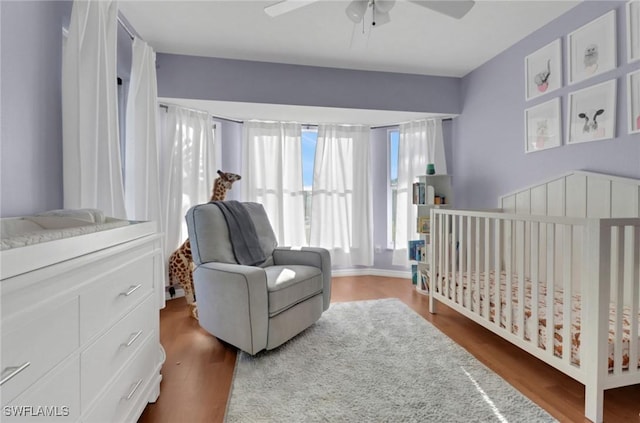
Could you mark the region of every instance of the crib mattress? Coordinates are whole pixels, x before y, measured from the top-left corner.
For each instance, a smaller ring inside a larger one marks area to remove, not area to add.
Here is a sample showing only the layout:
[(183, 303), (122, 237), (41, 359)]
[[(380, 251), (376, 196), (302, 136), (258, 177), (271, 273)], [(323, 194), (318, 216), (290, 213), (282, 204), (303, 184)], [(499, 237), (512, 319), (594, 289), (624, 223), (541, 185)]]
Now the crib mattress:
[[(571, 363), (580, 366), (580, 351), (581, 323), (580, 319), (581, 301), (579, 294), (573, 294), (571, 298)], [(553, 349), (555, 357), (563, 357), (563, 290), (557, 286), (554, 292)], [(547, 340), (547, 323), (546, 284), (540, 283), (539, 287), (538, 304), (538, 347), (546, 350)], [(629, 344), (631, 328), (631, 312), (629, 306), (624, 306), (623, 313), (622, 369), (629, 369)], [(531, 280), (525, 279), (525, 317), (524, 338), (530, 341), (536, 328), (532, 318), (532, 309)], [(482, 271), (479, 276), (480, 294), (480, 302), (478, 306), (475, 294), (476, 279), (475, 272), (471, 272), (471, 277), (474, 282), (471, 294), (471, 309), (483, 315), (486, 302), (484, 296), (484, 286), (487, 273)], [(616, 322), (616, 310), (613, 303), (610, 307), (609, 320), (609, 332), (608, 363), (610, 372), (614, 367), (614, 345)], [(501, 309), (500, 318), (500, 327), (507, 328), (506, 301), (506, 272), (501, 272), (499, 276)], [(496, 309), (495, 296), (496, 274), (493, 270), (487, 274), (490, 286), (489, 317), (491, 321), (495, 322)], [(517, 316), (519, 308), (517, 276), (512, 276), (512, 316)], [(457, 295), (460, 276), (456, 274), (455, 282), (450, 274), (449, 295)], [(462, 274), (463, 295), (462, 302), (464, 307), (468, 309), (466, 292), (468, 284), (468, 273)], [(517, 333), (518, 329), (517, 322), (512, 318), (512, 333)], [(637, 359), (640, 367), (640, 350)], [(637, 332), (640, 334), (640, 324)]]

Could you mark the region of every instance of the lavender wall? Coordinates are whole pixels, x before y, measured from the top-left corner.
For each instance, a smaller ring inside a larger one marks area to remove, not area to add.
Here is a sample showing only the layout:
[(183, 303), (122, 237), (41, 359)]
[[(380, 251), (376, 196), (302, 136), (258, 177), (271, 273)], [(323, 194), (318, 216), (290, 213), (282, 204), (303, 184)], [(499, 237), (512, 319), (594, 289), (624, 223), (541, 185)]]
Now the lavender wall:
[[(452, 169), (456, 207), (495, 208), (500, 195), (574, 169), (580, 169), (636, 178), (640, 178), (640, 135), (627, 135), (627, 112), (626, 73), (638, 69), (638, 63), (626, 64), (626, 26), (625, 1), (585, 1), (463, 78), (461, 91), (462, 115), (454, 121), (453, 136), (455, 146)], [(617, 78), (617, 137), (611, 140), (574, 144), (528, 154), (524, 154), (524, 109), (560, 96), (563, 120), (563, 139), (566, 138), (567, 100), (569, 93), (613, 78)], [(617, 9), (618, 68), (572, 86), (567, 86), (566, 77), (567, 64), (565, 59), (567, 34), (612, 9)], [(562, 89), (527, 102), (524, 93), (524, 57), (559, 37), (562, 43), (565, 79)]]
[(61, 63), (62, 27), (68, 25), (71, 8), (71, 2), (47, 1), (0, 1), (1, 26), (1, 95), (0, 166), (0, 216), (8, 217), (62, 207), (62, 160)]
[[(68, 28), (72, 6), (72, 1), (0, 1), (1, 83), (0, 186), (0, 216), (5, 217), (24, 215), (63, 207), (62, 150), (61, 70), (62, 62), (62, 27)], [(124, 98), (126, 96), (131, 64), (131, 40), (122, 28), (118, 26), (118, 74), (124, 81)]]
[[(242, 134), (243, 128), (242, 124), (230, 121), (222, 120), (216, 123), (220, 125), (220, 130), (219, 134), (221, 142), (221, 170), (242, 175)], [(227, 199), (232, 200), (241, 200), (243, 179), (234, 183), (231, 190), (227, 194)]]
[(454, 78), (379, 72), (370, 72), (318, 67), (247, 61), (168, 54), (157, 54), (158, 96), (164, 97), (314, 106), (447, 113), (457, 114), (460, 110), (459, 99), (460, 78)]

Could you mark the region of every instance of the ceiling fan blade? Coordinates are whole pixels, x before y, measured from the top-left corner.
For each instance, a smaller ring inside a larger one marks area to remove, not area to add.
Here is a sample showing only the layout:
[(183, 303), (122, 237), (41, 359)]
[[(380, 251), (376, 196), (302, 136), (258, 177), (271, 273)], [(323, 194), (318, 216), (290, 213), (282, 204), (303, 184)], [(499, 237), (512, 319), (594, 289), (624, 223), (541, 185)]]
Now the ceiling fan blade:
[(274, 17), (284, 14), (313, 3), (320, 0), (284, 0), (265, 7), (264, 10), (267, 15)]
[(468, 13), (474, 5), (476, 1), (470, 0), (408, 0), (411, 2), (451, 17), (456, 19), (460, 19)]

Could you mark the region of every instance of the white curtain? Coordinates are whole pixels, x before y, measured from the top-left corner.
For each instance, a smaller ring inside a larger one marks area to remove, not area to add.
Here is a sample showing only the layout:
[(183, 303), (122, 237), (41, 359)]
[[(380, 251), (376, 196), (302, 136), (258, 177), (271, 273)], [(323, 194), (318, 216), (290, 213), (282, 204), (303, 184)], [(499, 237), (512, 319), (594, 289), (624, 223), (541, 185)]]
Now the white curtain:
[(442, 131), (442, 119), (428, 119), (401, 124), (399, 130), (397, 199), (396, 206), (395, 244), (393, 255), (392, 264), (409, 266), (407, 246), (409, 240), (418, 239), (419, 235), (416, 230), (417, 208), (412, 202), (412, 184), (418, 180), (418, 176), (426, 174), (427, 163), (435, 163), (436, 174), (447, 174)]
[(120, 154), (117, 102), (116, 65), (117, 2), (108, 0), (86, 0), (73, 3), (67, 39), (64, 46), (62, 73), (63, 146), (63, 184), (65, 208), (98, 208), (107, 215), (119, 218), (126, 218)]
[(331, 252), (332, 264), (338, 266), (373, 265), (372, 189), (371, 184), (370, 153), (370, 128), (359, 126), (319, 125), (314, 170), (311, 219), (310, 245), (327, 248)]
[(280, 245), (295, 246), (307, 245), (305, 230), (304, 199), (302, 171), (302, 146), (301, 141), (302, 129), (300, 124), (277, 122), (248, 121), (244, 123), (243, 136), (243, 198), (247, 201), (253, 201), (263, 204)]
[[(140, 39), (134, 38), (132, 48), (132, 64), (126, 109), (125, 158), (125, 204), (128, 220), (151, 220), (156, 222), (160, 231), (164, 229), (163, 217), (160, 194), (159, 153), (157, 126), (157, 83), (155, 61), (155, 53), (151, 47)], [(160, 307), (164, 307), (165, 303), (164, 290), (159, 290), (159, 297)], [(164, 246), (161, 261), (165, 263)], [(166, 272), (162, 272), (163, 287)]]
[(125, 202), (128, 218), (132, 220), (154, 220), (162, 227), (162, 220), (160, 193), (159, 163), (157, 129), (157, 83), (155, 61), (155, 53), (151, 47), (143, 41), (135, 37), (132, 48), (132, 65), (130, 83), (128, 94), (126, 111), (125, 176)]
[(161, 113), (161, 178), (163, 182), (161, 189), (161, 197), (165, 238), (165, 251), (167, 258), (188, 236), (185, 218), (186, 211), (193, 205), (209, 202), (212, 194), (213, 182), (218, 175), (219, 159), (212, 120), (209, 114), (205, 112), (169, 105), (166, 113)]

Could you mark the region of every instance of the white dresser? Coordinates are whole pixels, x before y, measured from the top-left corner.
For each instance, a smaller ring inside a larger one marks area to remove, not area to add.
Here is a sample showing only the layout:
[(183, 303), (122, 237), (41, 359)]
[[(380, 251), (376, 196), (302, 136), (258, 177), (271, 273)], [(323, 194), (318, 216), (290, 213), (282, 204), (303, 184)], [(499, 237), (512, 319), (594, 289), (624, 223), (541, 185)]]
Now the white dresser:
[(136, 422), (148, 402), (154, 402), (159, 395), (160, 369), (165, 357), (159, 342), (159, 312), (164, 292), (164, 265), (161, 259), (161, 241), (153, 222), (140, 222), (113, 229), (6, 250), (0, 253), (0, 292), (1, 374), (0, 398), (2, 405), (0, 421), (113, 422)]

